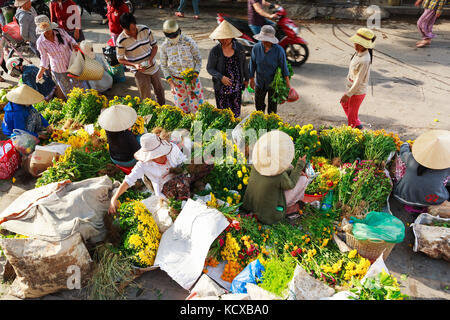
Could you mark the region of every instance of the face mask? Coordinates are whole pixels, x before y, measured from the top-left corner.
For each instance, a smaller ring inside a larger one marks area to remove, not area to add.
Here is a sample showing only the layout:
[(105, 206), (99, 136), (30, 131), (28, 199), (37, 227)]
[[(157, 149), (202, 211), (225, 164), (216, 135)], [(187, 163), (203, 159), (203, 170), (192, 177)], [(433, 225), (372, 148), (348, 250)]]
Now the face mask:
[(177, 44), (179, 40), (180, 36), (178, 35), (177, 37), (173, 38), (168, 38), (169, 42), (172, 44)]

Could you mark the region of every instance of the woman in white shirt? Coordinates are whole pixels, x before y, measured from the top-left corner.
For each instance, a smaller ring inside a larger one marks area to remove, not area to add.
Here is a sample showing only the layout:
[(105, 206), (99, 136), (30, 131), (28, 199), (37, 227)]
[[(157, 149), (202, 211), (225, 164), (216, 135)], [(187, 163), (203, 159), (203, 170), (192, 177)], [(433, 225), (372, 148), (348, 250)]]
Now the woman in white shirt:
[(109, 209), (109, 214), (115, 214), (118, 206), (118, 198), (130, 187), (134, 185), (137, 180), (146, 176), (151, 182), (156, 195), (163, 198), (170, 198), (174, 197), (178, 200), (189, 199), (189, 190), (190, 182), (189, 178), (183, 175), (176, 176), (178, 167), (188, 159), (175, 144), (166, 140), (165, 131), (160, 131), (156, 133), (147, 133), (142, 136), (140, 141), (141, 145), (141, 149), (135, 153), (135, 157), (138, 161), (132, 170), (130, 174), (126, 176), (124, 180), (112, 198)]
[(347, 80), (347, 91), (341, 98), (340, 102), (348, 119), (348, 125), (354, 128), (362, 129), (363, 128), (358, 116), (360, 106), (366, 96), (370, 71), (370, 66), (372, 62), (372, 49), (374, 48), (375, 34), (370, 29), (364, 28), (360, 28), (355, 35), (349, 39), (354, 43), (356, 51), (351, 60)]

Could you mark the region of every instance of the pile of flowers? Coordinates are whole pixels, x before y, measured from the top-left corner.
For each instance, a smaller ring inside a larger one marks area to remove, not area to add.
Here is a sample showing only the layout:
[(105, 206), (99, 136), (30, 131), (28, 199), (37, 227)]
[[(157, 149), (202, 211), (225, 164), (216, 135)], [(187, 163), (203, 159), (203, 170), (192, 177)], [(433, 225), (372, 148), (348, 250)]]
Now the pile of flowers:
[(118, 222), (120, 226), (124, 231), (122, 243), (122, 251), (133, 258), (135, 265), (139, 267), (149, 267), (153, 265), (159, 245), (161, 235), (154, 219), (143, 203), (137, 200), (133, 200), (121, 204), (118, 211)]
[(344, 125), (330, 129), (322, 130), (320, 134), (321, 150), (322, 155), (329, 159), (333, 159), (337, 158), (339, 163), (345, 163), (352, 162), (361, 157), (363, 150), (363, 144), (364, 136), (361, 130)]
[(338, 168), (330, 164), (328, 160), (322, 157), (312, 157), (311, 162), (312, 166), (316, 173), (318, 174), (313, 180), (307, 187), (304, 193), (310, 195), (318, 196), (326, 194), (329, 190), (333, 189), (338, 185), (340, 178), (340, 172)]

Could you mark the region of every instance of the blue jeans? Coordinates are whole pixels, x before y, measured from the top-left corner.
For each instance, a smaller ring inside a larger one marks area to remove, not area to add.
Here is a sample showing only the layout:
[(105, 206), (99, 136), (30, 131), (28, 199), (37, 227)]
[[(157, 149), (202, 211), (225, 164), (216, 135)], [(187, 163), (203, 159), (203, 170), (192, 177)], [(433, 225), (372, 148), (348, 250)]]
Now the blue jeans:
[[(194, 13), (194, 15), (199, 15), (199, 0), (192, 0), (192, 4)], [(179, 6), (177, 10), (177, 12), (184, 12), (184, 9), (186, 5), (186, 0), (180, 0), (180, 2)]]
[[(262, 26), (250, 25), (249, 23), (249, 27), (253, 33), (255, 35), (260, 33)], [(275, 27), (276, 24), (272, 21), (266, 18), (265, 20), (265, 24), (267, 25), (271, 25), (271, 26)]]

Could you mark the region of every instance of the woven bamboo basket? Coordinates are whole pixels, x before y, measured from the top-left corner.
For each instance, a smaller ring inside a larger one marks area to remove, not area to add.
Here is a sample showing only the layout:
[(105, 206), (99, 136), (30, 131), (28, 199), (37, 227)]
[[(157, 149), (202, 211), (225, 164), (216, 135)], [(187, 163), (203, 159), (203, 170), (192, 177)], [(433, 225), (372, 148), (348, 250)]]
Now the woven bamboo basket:
[(346, 232), (346, 244), (353, 249), (356, 249), (359, 255), (363, 257), (372, 261), (375, 260), (383, 253), (383, 259), (386, 260), (394, 247), (396, 243), (389, 243), (382, 240), (359, 240), (354, 237), (351, 233)]

